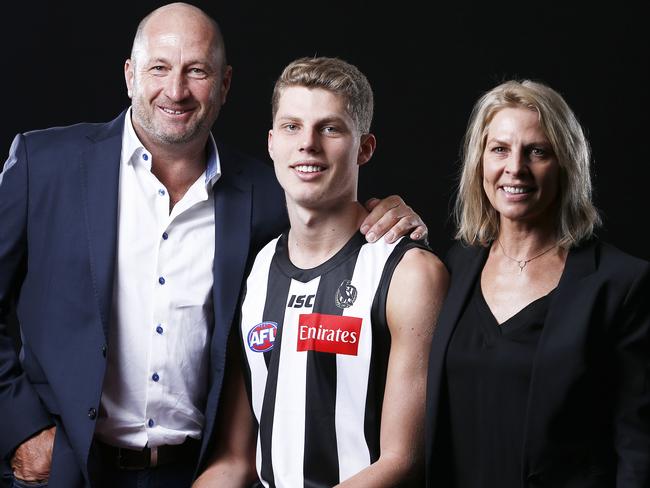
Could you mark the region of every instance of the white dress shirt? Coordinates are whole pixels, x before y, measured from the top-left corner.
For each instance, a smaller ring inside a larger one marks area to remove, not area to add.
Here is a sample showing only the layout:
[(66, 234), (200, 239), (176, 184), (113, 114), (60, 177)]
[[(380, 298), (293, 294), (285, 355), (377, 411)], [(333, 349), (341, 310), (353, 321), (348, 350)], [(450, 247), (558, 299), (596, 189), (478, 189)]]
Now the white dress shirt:
[(214, 244), (214, 208), (212, 187), (220, 175), (220, 162), (214, 139), (210, 136), (206, 170), (170, 212), (169, 192), (151, 172), (152, 157), (139, 140), (133, 128), (130, 109), (125, 118), (120, 166), (117, 252), (106, 373), (95, 436), (104, 442), (116, 446), (136, 449), (182, 443), (186, 437), (200, 438), (204, 422), (204, 409), (208, 384), (209, 345), (214, 321), (212, 299)]

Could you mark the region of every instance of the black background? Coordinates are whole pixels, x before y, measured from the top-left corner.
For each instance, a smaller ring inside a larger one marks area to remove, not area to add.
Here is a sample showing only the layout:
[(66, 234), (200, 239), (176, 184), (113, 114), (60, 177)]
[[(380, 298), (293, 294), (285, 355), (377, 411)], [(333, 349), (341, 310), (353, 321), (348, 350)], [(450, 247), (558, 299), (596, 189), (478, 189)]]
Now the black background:
[[(598, 234), (631, 254), (650, 259), (646, 228), (648, 224), (648, 119), (650, 79), (648, 54), (650, 31), (640, 3), (609, 2), (600, 7), (591, 2), (469, 3), (381, 2), (348, 0), (323, 2), (194, 2), (220, 21), (234, 73), (232, 91), (215, 128), (216, 135), (240, 149), (266, 160), (266, 134), (270, 124), (270, 99), (273, 83), (284, 65), (296, 57), (318, 55), (338, 56), (356, 64), (369, 78), (375, 91), (376, 107), (373, 128), (379, 145), (373, 160), (361, 170), (361, 198), (398, 193), (419, 212), (429, 226), (431, 244), (440, 255), (450, 246), (452, 229), (449, 217), (461, 140), (472, 105), (482, 93), (505, 79), (526, 77), (546, 82), (563, 94), (584, 125), (594, 150), (595, 202), (602, 212), (605, 227)], [(109, 121), (128, 105), (122, 71), (139, 18), (165, 2), (24, 2), (4, 3), (0, 33), (3, 120), (0, 141), (5, 155), (16, 132), (86, 121)]]
[[(484, 92), (505, 79), (526, 77), (546, 82), (563, 94), (585, 127), (594, 152), (595, 201), (602, 213), (605, 225), (598, 234), (629, 253), (650, 259), (650, 247), (646, 242), (647, 214), (649, 74), (649, 30), (640, 9), (620, 2), (599, 7), (586, 3), (467, 3), (432, 5), (409, 1), (386, 3), (350, 0), (345, 2), (193, 2), (220, 21), (234, 73), (232, 91), (214, 130), (218, 137), (244, 151), (268, 161), (265, 136), (270, 125), (270, 99), (273, 83), (284, 65), (296, 57), (316, 55), (339, 56), (361, 67), (375, 89), (376, 105), (373, 131), (378, 137), (378, 148), (372, 161), (361, 170), (360, 198), (398, 193), (423, 216), (430, 229), (430, 244), (442, 255), (451, 243), (452, 226), (449, 219), (461, 140), (473, 102)], [(164, 1), (119, 2), (23, 2), (3, 8), (3, 121), (0, 142), (6, 152), (16, 132), (86, 121), (108, 121), (129, 104), (123, 80), (123, 67), (139, 19)]]

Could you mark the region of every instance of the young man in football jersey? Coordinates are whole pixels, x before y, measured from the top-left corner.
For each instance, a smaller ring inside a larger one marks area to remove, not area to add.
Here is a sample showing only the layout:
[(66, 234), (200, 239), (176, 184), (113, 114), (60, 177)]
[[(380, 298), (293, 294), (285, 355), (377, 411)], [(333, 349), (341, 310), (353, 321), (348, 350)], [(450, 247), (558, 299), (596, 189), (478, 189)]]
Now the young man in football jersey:
[(448, 276), (443, 264), (421, 244), (404, 238), (393, 244), (382, 242), (367, 244), (357, 229), (368, 212), (357, 200), (358, 168), (371, 159), (377, 142), (370, 132), (374, 100), (368, 80), (356, 67), (336, 58), (300, 58), (287, 66), (276, 83), (272, 99), (273, 126), (268, 135), (268, 147), (278, 179), (285, 192), (291, 229), (259, 251), (247, 281), (238, 336), (233, 337), (230, 359), (228, 404), (224, 406), (223, 424), (213, 462), (194, 485), (203, 486), (327, 487), (365, 487), (420, 486), (427, 358), (434, 325), (447, 288)]

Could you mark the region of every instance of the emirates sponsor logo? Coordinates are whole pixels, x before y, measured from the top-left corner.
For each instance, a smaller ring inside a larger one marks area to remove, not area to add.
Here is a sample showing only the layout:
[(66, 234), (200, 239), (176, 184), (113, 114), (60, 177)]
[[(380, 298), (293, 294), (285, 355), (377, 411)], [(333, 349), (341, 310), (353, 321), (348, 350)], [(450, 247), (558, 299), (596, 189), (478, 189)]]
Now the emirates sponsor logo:
[(312, 351), (351, 355), (357, 356), (362, 322), (362, 318), (314, 313), (312, 314), (300, 314), (298, 328), (297, 351)]

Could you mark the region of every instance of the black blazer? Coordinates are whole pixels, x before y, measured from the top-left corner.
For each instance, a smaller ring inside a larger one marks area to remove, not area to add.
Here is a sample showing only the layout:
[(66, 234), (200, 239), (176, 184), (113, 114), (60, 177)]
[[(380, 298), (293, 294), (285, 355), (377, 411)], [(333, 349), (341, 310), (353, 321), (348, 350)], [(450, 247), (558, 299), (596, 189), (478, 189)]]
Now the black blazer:
[[(22, 348), (20, 360), (14, 351), (12, 343), (0, 325), (0, 458), (7, 458), (22, 441), (49, 425), (57, 425), (49, 487), (74, 488), (89, 485), (92, 474), (88, 462), (102, 390), (110, 318), (116, 251), (118, 184), (124, 113), (108, 124), (83, 124), (17, 135), (0, 178), (0, 324), (8, 309), (11, 297), (19, 291), (17, 313), (21, 330)], [(218, 144), (222, 175), (214, 185), (215, 238), (213, 302), (215, 323), (210, 350), (210, 382), (206, 407), (201, 459), (211, 450), (224, 373), (227, 338), (236, 313), (241, 286), (252, 259), (260, 248), (288, 226), (283, 193), (270, 167)]]
[[(630, 256), (607, 244), (594, 240), (570, 251), (557, 290), (552, 299), (533, 363), (522, 453), (521, 487), (543, 486), (557, 488), (650, 487), (650, 263)], [(456, 244), (449, 253), (447, 263), (451, 273), (450, 289), (440, 314), (431, 349), (428, 382), (426, 430), (426, 474), (428, 487), (452, 487), (445, 358), (449, 340), (484, 266), (488, 253), (488, 248), (466, 247)]]

